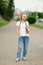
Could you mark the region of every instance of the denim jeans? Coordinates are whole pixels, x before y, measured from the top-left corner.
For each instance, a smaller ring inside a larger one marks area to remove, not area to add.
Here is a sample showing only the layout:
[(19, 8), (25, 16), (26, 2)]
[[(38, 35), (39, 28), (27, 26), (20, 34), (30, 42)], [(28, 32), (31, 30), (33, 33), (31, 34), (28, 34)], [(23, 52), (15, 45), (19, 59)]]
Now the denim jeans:
[(18, 46), (17, 55), (17, 59), (19, 57), (20, 58), (22, 47), (23, 44), (23, 57), (26, 57), (28, 46), (29, 40), (29, 36), (21, 36), (20, 38), (19, 36), (18, 42)]

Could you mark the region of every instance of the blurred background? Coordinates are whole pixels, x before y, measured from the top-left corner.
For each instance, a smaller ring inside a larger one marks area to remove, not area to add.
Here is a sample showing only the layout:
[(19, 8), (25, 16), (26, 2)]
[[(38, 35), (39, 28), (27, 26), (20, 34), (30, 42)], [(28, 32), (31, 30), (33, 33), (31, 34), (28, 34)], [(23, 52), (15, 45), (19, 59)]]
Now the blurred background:
[[(40, 26), (43, 28), (43, 0), (0, 0), (0, 27), (8, 23), (10, 20), (12, 20), (12, 19), (16, 21), (20, 20), (20, 14), (21, 14), (21, 12), (25, 12), (27, 16), (27, 20), (30, 24), (34, 24), (34, 25), (31, 26), (37, 26), (38, 27), (39, 26), (40, 27)], [(4, 22), (3, 22), (4, 21)], [(7, 21), (7, 22), (6, 22)], [(34, 23), (35, 23), (35, 24)]]
[[(32, 65), (43, 65), (43, 0), (0, 0), (0, 65), (19, 65), (17, 64), (22, 65), (29, 65), (27, 64)], [(18, 41), (18, 34), (16, 32), (16, 21), (17, 23), (20, 19), (21, 12), (22, 14), (24, 12), (27, 16), (27, 18), (26, 18), (30, 25), (30, 40), (28, 52), (26, 61), (25, 62), (21, 61), (20, 63), (16, 63), (15, 61), (16, 57), (17, 46), (18, 42), (17, 39)]]

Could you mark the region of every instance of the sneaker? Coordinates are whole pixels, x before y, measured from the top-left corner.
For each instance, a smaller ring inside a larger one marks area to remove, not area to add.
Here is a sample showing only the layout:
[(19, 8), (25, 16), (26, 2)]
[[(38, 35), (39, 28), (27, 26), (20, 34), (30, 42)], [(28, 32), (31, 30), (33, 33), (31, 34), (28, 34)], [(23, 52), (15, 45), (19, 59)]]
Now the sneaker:
[(17, 62), (21, 59), (17, 58), (16, 61)]
[(26, 59), (26, 57), (23, 57), (24, 62)]

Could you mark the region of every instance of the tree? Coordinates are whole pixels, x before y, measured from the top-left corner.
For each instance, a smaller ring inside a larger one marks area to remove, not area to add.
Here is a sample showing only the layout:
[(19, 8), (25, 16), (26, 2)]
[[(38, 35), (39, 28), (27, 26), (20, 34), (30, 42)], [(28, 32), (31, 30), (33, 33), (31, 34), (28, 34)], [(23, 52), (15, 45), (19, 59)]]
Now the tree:
[(4, 16), (6, 12), (7, 6), (4, 0), (0, 0), (0, 15), (2, 15), (2, 18)]
[(13, 0), (9, 0), (8, 8), (7, 11), (6, 15), (6, 19), (9, 20), (13, 17), (13, 15), (15, 8)]
[(43, 18), (43, 13), (38, 12), (38, 16), (39, 18)]
[(0, 16), (1, 14), (3, 18), (7, 20), (10, 20), (13, 16), (13, 15), (15, 8), (13, 0), (9, 0), (7, 3), (7, 0), (0, 0)]
[(36, 16), (36, 12), (31, 12), (32, 17), (33, 16)]

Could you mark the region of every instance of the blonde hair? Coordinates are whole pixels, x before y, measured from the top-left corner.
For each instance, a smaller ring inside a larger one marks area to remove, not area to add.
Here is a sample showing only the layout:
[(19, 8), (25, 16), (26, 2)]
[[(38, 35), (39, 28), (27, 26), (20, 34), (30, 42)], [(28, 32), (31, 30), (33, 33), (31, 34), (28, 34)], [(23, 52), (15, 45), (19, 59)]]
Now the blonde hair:
[[(20, 16), (20, 21), (22, 21), (22, 16), (27, 14), (22, 12)], [(26, 21), (26, 20), (25, 19), (25, 21)]]

